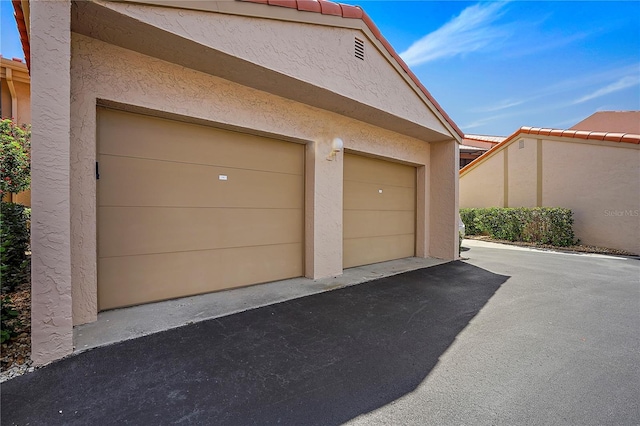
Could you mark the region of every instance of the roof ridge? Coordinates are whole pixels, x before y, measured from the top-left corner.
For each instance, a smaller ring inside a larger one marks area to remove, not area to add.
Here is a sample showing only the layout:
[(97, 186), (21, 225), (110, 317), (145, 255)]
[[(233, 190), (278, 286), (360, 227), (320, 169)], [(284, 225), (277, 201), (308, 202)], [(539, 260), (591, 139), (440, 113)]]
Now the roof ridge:
[(612, 142), (636, 144), (640, 144), (640, 134), (613, 132), (605, 132), (557, 129), (523, 126), (502, 141), (494, 146), (480, 157), (459, 170), (460, 175), (476, 165), (476, 161), (480, 159), (488, 158), (492, 153), (497, 151), (509, 143), (518, 136), (522, 134), (526, 134), (559, 137), (567, 137), (588, 140), (595, 140)]
[(349, 19), (361, 19), (369, 29), (377, 40), (383, 45), (388, 52), (395, 60), (432, 104), (445, 120), (461, 138), (465, 138), (462, 131), (430, 93), (382, 34), (371, 18), (366, 13), (362, 7), (334, 2), (329, 0), (238, 0), (245, 2), (262, 4), (296, 9), (300, 11), (320, 13), (326, 15), (331, 15), (338, 16)]

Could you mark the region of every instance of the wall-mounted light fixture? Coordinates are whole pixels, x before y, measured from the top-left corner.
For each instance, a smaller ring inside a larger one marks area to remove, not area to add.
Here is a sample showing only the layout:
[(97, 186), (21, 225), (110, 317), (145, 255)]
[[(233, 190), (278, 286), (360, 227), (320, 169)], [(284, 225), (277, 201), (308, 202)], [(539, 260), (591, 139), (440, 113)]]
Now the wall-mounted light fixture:
[(328, 161), (332, 161), (336, 156), (337, 153), (342, 151), (344, 145), (342, 139), (337, 137), (332, 140), (332, 148), (330, 153), (328, 157), (327, 158)]

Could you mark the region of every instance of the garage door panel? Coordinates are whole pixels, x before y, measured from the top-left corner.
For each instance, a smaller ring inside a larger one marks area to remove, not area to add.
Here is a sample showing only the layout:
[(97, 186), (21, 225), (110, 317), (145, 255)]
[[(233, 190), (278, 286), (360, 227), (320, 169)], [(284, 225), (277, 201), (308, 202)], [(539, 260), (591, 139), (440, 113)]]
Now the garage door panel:
[(416, 212), (415, 190), (416, 182), (416, 169), (410, 166), (347, 153), (344, 157), (343, 228), (343, 267), (346, 268), (411, 256), (415, 255), (415, 234)]
[[(415, 189), (411, 188), (359, 182), (349, 181), (344, 181), (344, 191), (346, 195), (344, 198), (344, 210), (415, 210)], [(382, 193), (378, 192), (382, 189)]]
[(384, 236), (380, 237), (358, 238), (344, 240), (344, 251), (343, 263), (345, 268), (375, 263), (395, 259), (414, 256), (415, 250), (415, 235), (412, 233), (406, 235)]
[[(297, 175), (199, 165), (103, 155), (100, 160), (99, 206), (159, 206), (220, 207), (279, 208), (302, 208), (304, 201), (301, 195), (304, 183), (301, 176)], [(226, 176), (227, 180), (220, 180), (220, 175)], [(148, 188), (159, 188), (152, 191)]]
[(299, 209), (248, 209), (137, 207), (100, 207), (99, 212), (99, 257), (107, 257), (217, 249), (228, 247), (243, 247), (279, 244), (302, 243), (303, 215)]
[(374, 183), (383, 183), (394, 186), (402, 186), (412, 188), (415, 186), (415, 172), (413, 167), (378, 159), (349, 154), (345, 155), (349, 167), (345, 167), (343, 177), (345, 181), (354, 181)]
[(304, 195), (304, 146), (261, 137), (224, 131), (213, 128), (98, 108), (98, 157), (101, 178), (97, 181), (98, 221), (98, 279), (99, 309), (103, 310), (295, 277), (303, 275)]
[(294, 174), (302, 174), (304, 166), (302, 155), (303, 146), (273, 139), (260, 137), (193, 124), (106, 109), (100, 109), (98, 140), (108, 140), (110, 143), (99, 146), (99, 153), (113, 155), (124, 156), (235, 168), (246, 168), (255, 170), (272, 171)]
[(98, 291), (98, 303), (101, 310), (198, 294), (235, 287), (245, 286), (249, 283), (259, 283), (301, 276), (303, 272), (300, 254), (303, 245), (297, 243), (284, 245), (226, 249), (151, 255), (117, 257), (102, 259), (102, 266), (98, 273), (99, 286)]
[(415, 232), (415, 211), (372, 211), (352, 210), (344, 212), (344, 239), (359, 238), (370, 236), (386, 236), (411, 234)]

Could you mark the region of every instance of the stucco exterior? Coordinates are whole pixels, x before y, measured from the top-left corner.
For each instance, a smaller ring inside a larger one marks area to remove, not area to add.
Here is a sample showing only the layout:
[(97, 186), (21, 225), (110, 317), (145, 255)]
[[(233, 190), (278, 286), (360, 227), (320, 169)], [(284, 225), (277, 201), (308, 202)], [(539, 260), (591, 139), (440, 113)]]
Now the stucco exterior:
[(535, 139), (523, 138), (507, 147), (508, 153), (508, 201), (511, 206), (531, 207), (535, 207), (537, 202), (536, 197), (536, 181), (537, 177), (536, 172), (537, 163), (536, 161), (537, 143)]
[[(487, 154), (460, 172), (460, 207), (560, 207), (572, 209), (574, 216), (574, 232), (583, 244), (624, 250), (636, 254), (640, 254), (640, 146), (636, 143), (614, 142), (574, 137), (537, 136), (524, 134), (514, 136), (498, 149)], [(640, 135), (626, 135), (627, 140), (640, 140)]]
[[(42, 222), (55, 213), (54, 228), (60, 221), (59, 238), (48, 242), (34, 236), (33, 257), (40, 264), (62, 265), (54, 274), (42, 266), (33, 270), (33, 285), (39, 292), (48, 280), (55, 282), (55, 295), (35, 292), (31, 326), (39, 332), (33, 341), (35, 363), (44, 364), (72, 352), (71, 326), (93, 321), (97, 318), (96, 221), (96, 106), (103, 106), (259, 135), (305, 145), (305, 275), (311, 279), (342, 274), (343, 152), (367, 155), (414, 166), (417, 172), (416, 256), (455, 259), (457, 255), (457, 172), (459, 135), (388, 58), (355, 20), (345, 27), (334, 24), (336, 16), (318, 24), (199, 11), (115, 3), (91, 3), (85, 13), (69, 12), (69, 2), (61, 1), (49, 4), (49, 14), (62, 15), (55, 28), (48, 25), (34, 25), (46, 9), (40, 4), (31, 11), (33, 41), (55, 36), (58, 44), (34, 56), (33, 69), (41, 73), (43, 64), (63, 60), (55, 87), (48, 87), (51, 82), (38, 73), (41, 96), (34, 98), (40, 109), (48, 108), (58, 111), (60, 127), (56, 162), (49, 171), (67, 172), (46, 185), (39, 176), (37, 195), (41, 213), (35, 216)], [(185, 43), (180, 55), (170, 57), (153, 49), (163, 41), (133, 33), (114, 34), (103, 18), (123, 18), (116, 22), (132, 31), (146, 29), (170, 42)], [(359, 64), (347, 46), (356, 35), (370, 41), (369, 63)], [(232, 77), (215, 68), (216, 58), (239, 66)], [(301, 90), (319, 94), (317, 106), (302, 94), (288, 92), (289, 81)], [(191, 54), (196, 54), (213, 69), (190, 68)], [(330, 154), (335, 137), (344, 140), (344, 148), (331, 160)], [(46, 161), (43, 134), (38, 133), (39, 153), (37, 164)], [(60, 96), (68, 101), (68, 108), (59, 108), (50, 102)], [(345, 107), (361, 106), (364, 112), (344, 112)], [(55, 319), (61, 330), (44, 327)], [(59, 55), (59, 49), (68, 49), (70, 57)], [(307, 16), (302, 12), (283, 9), (286, 16), (291, 12)], [(250, 5), (254, 8), (279, 9), (261, 5)], [(254, 80), (261, 75), (271, 83)], [(50, 203), (63, 211), (51, 211)], [(293, 48), (282, 40), (296, 43)], [(55, 204), (60, 198), (69, 201)]]
[(474, 168), (470, 177), (464, 180), (460, 179), (460, 208), (464, 208), (475, 207), (479, 208), (494, 207), (504, 207), (505, 197), (504, 187), (505, 175), (505, 171), (504, 163), (505, 151), (500, 151), (485, 160), (485, 165), (481, 168)]
[(32, 358), (37, 365), (71, 354), (73, 348), (71, 274), (72, 259), (71, 244), (71, 164), (70, 123), (71, 85), (70, 72), (71, 62), (70, 1), (65, 0), (31, 2), (31, 51), (38, 60), (31, 64), (32, 90), (32, 192), (31, 237), (32, 254), (31, 263), (32, 285)]
[(1, 57), (0, 62), (1, 104), (2, 118), (12, 118), (19, 124), (31, 124), (30, 96), (30, 78), (26, 64), (21, 61), (8, 59)]
[[(31, 109), (30, 77), (26, 64), (19, 60), (14, 59), (0, 58), (0, 72), (1, 114), (2, 118), (12, 118), (14, 122), (20, 125), (31, 125)], [(5, 194), (4, 200), (30, 206), (30, 190), (16, 194)]]

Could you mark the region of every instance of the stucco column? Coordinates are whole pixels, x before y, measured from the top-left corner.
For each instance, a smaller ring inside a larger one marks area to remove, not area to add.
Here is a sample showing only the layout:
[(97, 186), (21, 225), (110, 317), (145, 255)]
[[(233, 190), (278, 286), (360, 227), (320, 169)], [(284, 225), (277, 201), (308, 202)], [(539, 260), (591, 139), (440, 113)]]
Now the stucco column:
[(429, 230), (430, 224), (430, 213), (429, 209), (430, 195), (430, 181), (429, 166), (417, 167), (416, 205), (416, 257), (425, 258), (429, 257), (430, 248), (429, 243), (430, 234)]
[(430, 222), (430, 256), (447, 260), (453, 260), (458, 258), (458, 209), (459, 205), (458, 196), (458, 174), (459, 156), (457, 142), (454, 140), (444, 142), (432, 143), (430, 147), (430, 200), (429, 204), (430, 212), (429, 218)]
[(305, 225), (306, 229), (305, 236), (305, 275), (309, 278), (317, 279), (342, 274), (343, 204), (343, 152), (338, 152), (330, 161), (328, 157), (331, 152), (331, 139), (323, 139), (307, 145), (306, 156), (306, 163), (305, 206), (306, 216)]
[(36, 365), (42, 365), (70, 354), (73, 350), (72, 324), (70, 233), (70, 5), (70, 0), (32, 0), (30, 10), (31, 75), (32, 141), (32, 210), (31, 229), (32, 263), (32, 359)]

